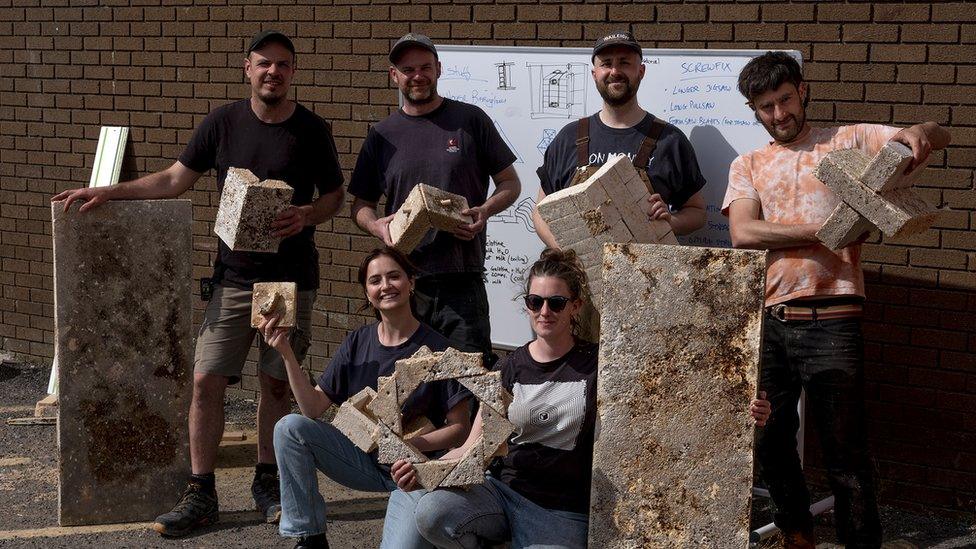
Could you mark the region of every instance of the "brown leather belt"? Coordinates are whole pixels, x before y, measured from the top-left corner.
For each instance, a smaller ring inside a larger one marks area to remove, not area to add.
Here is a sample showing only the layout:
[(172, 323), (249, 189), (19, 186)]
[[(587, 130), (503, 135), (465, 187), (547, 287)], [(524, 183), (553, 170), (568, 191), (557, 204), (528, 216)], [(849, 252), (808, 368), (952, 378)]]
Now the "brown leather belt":
[(842, 304), (830, 306), (802, 306), (794, 305), (778, 304), (767, 308), (772, 316), (781, 321), (804, 320), (806, 321), (822, 319), (820, 320), (847, 318), (854, 318), (863, 316), (863, 306), (859, 304)]

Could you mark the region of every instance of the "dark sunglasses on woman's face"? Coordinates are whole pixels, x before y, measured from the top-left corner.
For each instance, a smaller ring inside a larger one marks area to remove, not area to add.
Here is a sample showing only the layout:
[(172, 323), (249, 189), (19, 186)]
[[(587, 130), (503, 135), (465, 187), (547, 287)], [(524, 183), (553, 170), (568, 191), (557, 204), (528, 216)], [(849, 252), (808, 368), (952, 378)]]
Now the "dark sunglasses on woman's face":
[(542, 309), (544, 303), (548, 303), (550, 310), (557, 313), (563, 310), (569, 302), (570, 298), (558, 295), (544, 297), (534, 294), (528, 294), (524, 296), (525, 305), (530, 311), (537, 312)]

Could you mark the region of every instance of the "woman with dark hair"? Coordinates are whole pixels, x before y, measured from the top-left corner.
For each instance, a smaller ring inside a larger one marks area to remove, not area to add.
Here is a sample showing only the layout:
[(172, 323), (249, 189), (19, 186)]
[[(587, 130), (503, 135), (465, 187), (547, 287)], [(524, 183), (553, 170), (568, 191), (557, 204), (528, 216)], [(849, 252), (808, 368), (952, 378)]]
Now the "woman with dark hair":
[[(511, 540), (513, 549), (528, 547), (586, 547), (593, 443), (596, 417), (597, 345), (576, 337), (576, 318), (586, 299), (587, 277), (574, 251), (546, 249), (527, 273), (524, 301), (536, 339), (510, 353), (500, 364), (503, 385), (514, 395), (507, 417), (516, 427), (500, 467), (487, 475), (484, 483), (466, 490), (439, 489), (423, 495), (416, 507), (417, 528), (424, 537), (439, 548), (474, 548), (484, 543)], [(460, 457), (477, 439), (481, 430), (480, 413), (463, 447), (451, 451), (440, 459)], [(760, 425), (768, 414), (768, 403), (755, 399), (750, 410)]]
[[(416, 531), (413, 516), (414, 506), (425, 491), (417, 490), (413, 468), (405, 462), (397, 462), (390, 468), (379, 464), (375, 453), (366, 454), (333, 426), (317, 419), (333, 404), (338, 405), (367, 386), (377, 389), (377, 377), (392, 375), (397, 360), (409, 357), (423, 345), (440, 352), (449, 346), (448, 340), (417, 320), (410, 308), (416, 270), (402, 253), (389, 247), (375, 249), (362, 262), (357, 277), (379, 321), (352, 331), (338, 348), (331, 362), (314, 387), (310, 385), (289, 344), (286, 329), (276, 328), (277, 318), (264, 319), (259, 329), (269, 344), (283, 355), (291, 388), (302, 413), (283, 417), (275, 427), (274, 446), (280, 474), (282, 512), (280, 528), (281, 535), (300, 538), (297, 547), (328, 547), (326, 536), (326, 504), (318, 489), (316, 470), (321, 471), (335, 481), (354, 490), (392, 492), (387, 510), (382, 546), (395, 548), (430, 547)], [(402, 408), (404, 424), (425, 415), (436, 429), (409, 439), (410, 443), (423, 452), (432, 453), (456, 446), (465, 440), (470, 428), (469, 392), (454, 380), (421, 384)]]

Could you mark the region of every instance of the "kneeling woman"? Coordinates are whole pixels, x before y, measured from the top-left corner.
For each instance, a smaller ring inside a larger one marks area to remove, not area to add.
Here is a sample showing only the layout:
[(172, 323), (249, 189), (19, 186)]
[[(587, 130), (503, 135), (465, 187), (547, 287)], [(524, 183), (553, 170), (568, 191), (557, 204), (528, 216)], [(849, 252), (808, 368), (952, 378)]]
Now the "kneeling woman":
[[(417, 533), (414, 523), (414, 506), (424, 491), (403, 492), (397, 486), (410, 491), (416, 483), (412, 475), (391, 475), (390, 469), (377, 463), (376, 455), (363, 452), (331, 424), (316, 420), (333, 404), (338, 405), (367, 386), (377, 388), (377, 377), (392, 374), (397, 360), (409, 357), (424, 344), (435, 351), (449, 347), (448, 340), (417, 320), (411, 309), (415, 270), (403, 253), (388, 247), (375, 250), (366, 257), (359, 269), (358, 278), (379, 321), (354, 330), (345, 339), (313, 389), (288, 344), (287, 330), (275, 327), (276, 319), (264, 322), (260, 329), (269, 342), (284, 358), (291, 388), (302, 413), (285, 416), (275, 427), (274, 446), (280, 473), (282, 514), (279, 528), (282, 535), (301, 538), (297, 547), (326, 547), (326, 504), (318, 489), (316, 468), (341, 485), (360, 491), (392, 492), (384, 526), (383, 547), (403, 548), (431, 546)], [(466, 439), (470, 428), (470, 393), (452, 380), (421, 385), (403, 406), (403, 420), (406, 425), (423, 414), (437, 429), (408, 441), (426, 454), (456, 446)]]
[[(507, 415), (516, 428), (497, 474), (488, 475), (484, 484), (473, 486), (469, 490), (439, 489), (422, 496), (416, 510), (417, 527), (425, 538), (440, 548), (475, 548), (485, 541), (499, 542), (511, 539), (513, 549), (533, 546), (583, 548), (587, 545), (589, 500), (595, 423), (598, 346), (574, 337), (575, 317), (582, 307), (586, 278), (574, 251), (546, 250), (528, 271), (524, 300), (536, 339), (512, 352), (501, 364), (503, 385), (515, 396)], [(480, 416), (463, 447), (441, 458), (460, 457), (480, 434)], [(750, 410), (759, 423), (768, 415), (768, 402), (755, 400)]]

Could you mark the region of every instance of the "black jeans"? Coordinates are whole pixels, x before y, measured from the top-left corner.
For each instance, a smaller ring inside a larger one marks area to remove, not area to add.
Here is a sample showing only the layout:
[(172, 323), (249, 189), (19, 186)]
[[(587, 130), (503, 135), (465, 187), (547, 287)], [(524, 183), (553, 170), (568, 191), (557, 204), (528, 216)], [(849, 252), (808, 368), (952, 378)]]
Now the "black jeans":
[(872, 474), (872, 465), (867, 448), (863, 391), (863, 345), (860, 318), (801, 321), (780, 321), (767, 311), (764, 320), (762, 365), (759, 388), (765, 391), (772, 406), (772, 414), (766, 426), (757, 430), (757, 454), (761, 473), (776, 507), (774, 522), (783, 530), (805, 530), (812, 527), (812, 517), (809, 512), (810, 498), (796, 449), (796, 435), (799, 425), (797, 406), (801, 388), (806, 391), (806, 413), (813, 421), (819, 436), (829, 483), (835, 498), (835, 516), (838, 540), (849, 548), (880, 547), (882, 535)]
[(491, 362), (491, 350), (489, 306), (483, 277), (481, 273), (449, 273), (423, 276), (416, 280), (415, 295), (416, 311), (418, 318), (451, 341), (452, 345), (462, 351), (483, 353), (488, 366)]

